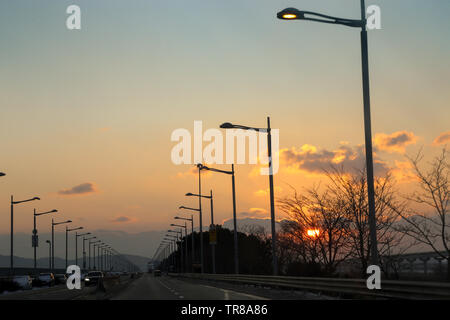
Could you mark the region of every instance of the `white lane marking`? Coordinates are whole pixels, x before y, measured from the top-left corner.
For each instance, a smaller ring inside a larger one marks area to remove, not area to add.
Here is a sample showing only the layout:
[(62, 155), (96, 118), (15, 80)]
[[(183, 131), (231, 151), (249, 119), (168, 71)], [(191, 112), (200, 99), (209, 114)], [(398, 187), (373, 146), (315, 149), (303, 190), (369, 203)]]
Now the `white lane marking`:
[(166, 288), (171, 291), (171, 293), (177, 296), (179, 297), (177, 298), (184, 299), (184, 296), (178, 295), (180, 294), (173, 289), (164, 284), (162, 281), (158, 279), (158, 280), (162, 286), (163, 285)]
[(169, 287), (162, 282), (162, 281), (158, 279), (157, 281), (172, 293), (174, 293), (174, 290)]
[(249, 298), (257, 300), (270, 300), (270, 299), (262, 297), (249, 294), (238, 292), (230, 290), (226, 290), (221, 288), (211, 286), (203, 285), (202, 286), (209, 288), (218, 289), (224, 292), (225, 294), (225, 298), (226, 298), (228, 293), (228, 299), (226, 299), (224, 300), (229, 300), (229, 292), (230, 293), (231, 293), (248, 297)]

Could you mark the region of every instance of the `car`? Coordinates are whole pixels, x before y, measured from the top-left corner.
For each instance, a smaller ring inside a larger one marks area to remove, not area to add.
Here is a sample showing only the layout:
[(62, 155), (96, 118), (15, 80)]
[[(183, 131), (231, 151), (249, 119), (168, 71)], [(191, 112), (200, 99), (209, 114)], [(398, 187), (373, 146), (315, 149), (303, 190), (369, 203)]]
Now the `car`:
[(155, 277), (160, 277), (161, 275), (161, 271), (159, 270), (155, 270), (154, 269), (153, 274)]
[(90, 271), (86, 276), (84, 280), (86, 286), (95, 285), (101, 280), (104, 278), (104, 274), (100, 271)]
[(53, 286), (55, 283), (55, 278), (53, 273), (42, 273), (35, 279), (38, 286)]
[(22, 289), (27, 289), (25, 290), (32, 289), (32, 280), (31, 276), (27, 275), (22, 275), (24, 276), (13, 276), (12, 281), (13, 282)]
[(55, 274), (54, 276), (55, 280), (55, 284), (65, 284), (67, 279), (67, 275), (65, 274)]

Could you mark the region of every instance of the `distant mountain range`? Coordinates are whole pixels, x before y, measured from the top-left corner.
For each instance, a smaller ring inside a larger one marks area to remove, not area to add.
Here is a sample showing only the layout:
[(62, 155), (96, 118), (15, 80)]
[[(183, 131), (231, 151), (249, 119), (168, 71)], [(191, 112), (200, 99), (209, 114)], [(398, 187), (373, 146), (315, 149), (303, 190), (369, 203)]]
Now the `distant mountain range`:
[[(145, 257), (133, 255), (124, 255), (124, 257), (137, 266), (144, 272), (147, 270), (147, 263), (152, 259)], [(34, 265), (34, 261), (33, 259), (14, 256), (14, 266), (19, 267), (32, 268)], [(37, 268), (48, 268), (49, 264), (49, 258), (47, 257), (37, 259)], [(10, 267), (10, 256), (0, 255), (0, 267)], [(65, 260), (59, 257), (55, 257), (55, 269), (65, 269)], [(81, 256), (78, 261), (78, 265), (82, 266), (83, 261)], [(68, 260), (68, 264), (71, 265), (75, 264), (75, 260)], [(85, 264), (88, 265), (88, 262)]]
[[(148, 260), (153, 256), (161, 241), (167, 232), (166, 230), (162, 230), (134, 233), (129, 233), (124, 231), (104, 230), (88, 230), (99, 239), (110, 245), (119, 252), (142, 258)], [(16, 232), (14, 235), (14, 253), (18, 264), (26, 263), (24, 259), (33, 259), (33, 249), (31, 245), (31, 233)], [(44, 266), (48, 265), (48, 260), (46, 260), (49, 254), (49, 247), (45, 240), (51, 240), (51, 234), (38, 230), (39, 242), (39, 246), (37, 249), (38, 264)], [(270, 232), (270, 219), (266, 219), (244, 218), (237, 221), (239, 231), (245, 230), (245, 226), (261, 226), (268, 232)], [(60, 259), (65, 267), (65, 232), (57, 232), (55, 235), (55, 258)], [(5, 260), (0, 259), (0, 267), (5, 267), (9, 266), (10, 239), (10, 234), (0, 234), (0, 254), (9, 258)], [(75, 260), (75, 236), (72, 232), (68, 237), (69, 259)], [(82, 259), (82, 248), (83, 244), (82, 237), (78, 239), (78, 258)], [(228, 220), (223, 223), (225, 228), (233, 229), (233, 224), (232, 220)], [(86, 249), (88, 253), (88, 242), (85, 241)], [(208, 231), (208, 226), (204, 226), (204, 230)], [(198, 231), (198, 225), (195, 230)]]

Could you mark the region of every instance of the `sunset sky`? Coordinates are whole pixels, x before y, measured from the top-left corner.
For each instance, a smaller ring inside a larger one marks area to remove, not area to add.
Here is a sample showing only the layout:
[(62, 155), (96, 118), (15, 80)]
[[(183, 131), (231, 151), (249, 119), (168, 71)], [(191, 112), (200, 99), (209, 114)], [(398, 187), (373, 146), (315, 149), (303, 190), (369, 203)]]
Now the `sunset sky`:
[[(280, 129), (280, 171), (275, 177), (276, 197), (289, 195), (291, 185), (299, 190), (323, 180), (322, 169), (332, 162), (361, 167), (364, 156), (362, 149), (364, 141), (359, 31), (353, 28), (299, 21), (287, 22), (276, 19), (276, 13), (287, 6), (348, 18), (359, 18), (359, 0), (225, 0), (121, 0), (38, 0), (16, 0), (0, 2), (0, 38), (3, 44), (0, 53), (0, 146), (0, 171), (8, 174), (0, 179), (0, 233), (7, 234), (10, 226), (9, 203), (12, 194), (17, 201), (38, 195), (43, 200), (15, 206), (15, 231), (31, 233), (33, 208), (43, 211), (58, 209), (58, 220), (72, 219), (74, 227), (83, 226), (88, 230), (120, 230), (132, 233), (165, 229), (179, 213), (178, 205), (197, 206), (197, 199), (184, 197), (185, 192), (197, 192), (198, 184), (191, 165), (174, 165), (169, 155), (176, 143), (170, 140), (171, 133), (179, 127), (193, 131), (194, 120), (202, 120), (204, 129), (216, 128), (225, 121), (263, 128), (267, 116), (271, 117), (272, 127)], [(422, 147), (428, 161), (450, 140), (450, 91), (448, 87), (450, 44), (442, 32), (450, 29), (450, 2), (445, 0), (373, 0), (366, 3), (380, 5), (383, 29), (369, 31), (369, 53), (371, 80), (372, 126), (378, 171), (392, 169), (402, 191), (412, 190), (405, 154), (413, 155)], [(255, 165), (237, 165), (236, 176), (238, 218), (269, 218), (268, 177), (255, 174)], [(230, 176), (211, 174), (203, 178), (203, 190), (214, 189), (216, 223), (232, 218), (231, 185)], [(69, 4), (79, 4), (82, 14), (82, 29), (69, 31), (65, 25), (66, 9)], [(51, 216), (39, 217), (40, 232), (49, 232)], [(204, 225), (210, 224), (206, 211)], [(228, 170), (229, 166), (216, 166)]]

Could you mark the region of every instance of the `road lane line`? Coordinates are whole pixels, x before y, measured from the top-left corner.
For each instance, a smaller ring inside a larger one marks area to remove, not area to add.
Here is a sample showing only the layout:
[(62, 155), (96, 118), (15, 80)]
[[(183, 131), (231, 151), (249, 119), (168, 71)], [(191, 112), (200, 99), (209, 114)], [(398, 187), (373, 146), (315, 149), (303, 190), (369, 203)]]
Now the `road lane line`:
[(185, 297), (181, 296), (177, 296), (180, 294), (178, 292), (174, 292), (176, 291), (172, 289), (165, 284), (160, 280), (158, 279), (157, 281), (167, 289), (170, 291), (172, 291), (170, 292), (178, 297), (178, 298), (182, 299)]
[(239, 292), (230, 290), (226, 290), (221, 288), (205, 285), (201, 285), (208, 288), (210, 288), (219, 289), (225, 293), (225, 297), (226, 297), (228, 293), (228, 299), (224, 299), (227, 300), (229, 300), (229, 293), (231, 293), (248, 297), (249, 298), (257, 300), (270, 300), (270, 299), (262, 297), (249, 294)]

